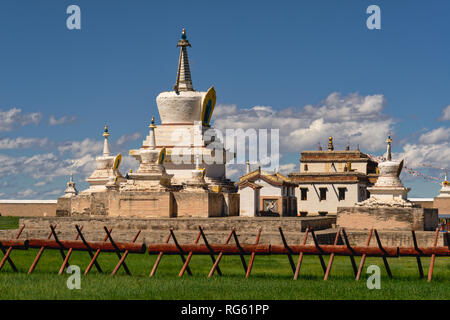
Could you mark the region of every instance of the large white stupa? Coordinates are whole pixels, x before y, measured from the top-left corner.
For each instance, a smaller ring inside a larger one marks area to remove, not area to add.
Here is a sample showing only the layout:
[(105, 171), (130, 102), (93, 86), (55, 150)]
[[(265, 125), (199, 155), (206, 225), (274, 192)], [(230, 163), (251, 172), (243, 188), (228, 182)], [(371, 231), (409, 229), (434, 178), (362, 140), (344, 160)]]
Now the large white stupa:
[[(191, 46), (187, 38), (185, 29), (183, 29), (181, 37), (177, 45), (180, 49), (176, 81), (173, 91), (162, 92), (157, 96), (156, 101), (161, 121), (160, 125), (155, 126), (156, 146), (157, 150), (165, 149), (166, 155), (163, 164), (168, 174), (172, 175), (171, 184), (175, 186), (185, 186), (192, 181), (193, 170), (204, 169), (204, 179), (209, 189), (215, 191), (223, 191), (234, 190), (233, 184), (226, 178), (225, 163), (233, 158), (234, 154), (226, 151), (223, 146), (223, 142), (214, 137), (211, 138), (214, 129), (210, 125), (210, 123), (216, 100), (216, 92), (212, 86), (205, 92), (194, 90), (190, 71), (187, 47)], [(140, 150), (130, 150), (130, 154), (140, 162), (142, 150), (150, 147), (152, 136), (149, 134), (144, 141)], [(200, 158), (200, 162), (196, 164), (196, 158)]]

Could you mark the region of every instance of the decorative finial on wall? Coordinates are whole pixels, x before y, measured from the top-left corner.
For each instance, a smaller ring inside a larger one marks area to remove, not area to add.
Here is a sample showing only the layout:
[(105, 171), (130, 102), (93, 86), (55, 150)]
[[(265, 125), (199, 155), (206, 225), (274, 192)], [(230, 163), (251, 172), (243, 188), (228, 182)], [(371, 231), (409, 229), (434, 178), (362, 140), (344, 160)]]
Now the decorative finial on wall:
[(334, 149), (333, 143), (333, 139), (331, 135), (329, 138), (328, 149), (329, 151), (333, 151)]

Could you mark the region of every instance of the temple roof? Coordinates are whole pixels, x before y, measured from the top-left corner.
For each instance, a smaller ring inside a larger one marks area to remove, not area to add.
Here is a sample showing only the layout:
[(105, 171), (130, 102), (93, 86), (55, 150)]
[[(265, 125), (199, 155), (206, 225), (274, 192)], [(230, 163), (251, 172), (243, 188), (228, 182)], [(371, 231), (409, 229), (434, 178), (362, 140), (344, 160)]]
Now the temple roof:
[(249, 187), (253, 189), (258, 189), (262, 188), (262, 186), (256, 183), (255, 183), (245, 180), (245, 181), (237, 183), (239, 189), (243, 189), (247, 187)]
[(247, 181), (252, 182), (256, 181), (260, 179), (272, 185), (281, 186), (297, 186), (297, 184), (287, 177), (278, 172), (276, 173), (271, 173), (258, 169), (256, 170), (251, 172), (245, 175), (244, 175), (239, 178), (241, 184), (241, 182), (243, 182)]
[(336, 162), (343, 161), (347, 161), (351, 160), (352, 161), (367, 162), (369, 161), (374, 162), (368, 155), (360, 151), (356, 150), (341, 150), (337, 151), (333, 150), (333, 151), (326, 150), (322, 151), (319, 150), (315, 151), (305, 151), (301, 152), (301, 157), (300, 162), (323, 162), (332, 161)]
[(367, 175), (363, 173), (356, 171), (352, 171), (350, 172), (310, 172), (295, 172), (288, 175), (291, 181), (295, 183), (358, 183), (356, 182), (371, 183), (374, 179), (376, 182), (376, 175)]

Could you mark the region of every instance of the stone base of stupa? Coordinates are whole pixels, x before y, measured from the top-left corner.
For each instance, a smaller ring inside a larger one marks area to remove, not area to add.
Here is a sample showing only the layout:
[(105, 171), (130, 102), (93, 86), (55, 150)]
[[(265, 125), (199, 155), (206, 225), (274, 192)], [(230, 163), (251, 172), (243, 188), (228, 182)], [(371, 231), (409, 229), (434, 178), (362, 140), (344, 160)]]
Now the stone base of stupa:
[(352, 207), (337, 207), (337, 226), (351, 229), (368, 230), (372, 228), (379, 230), (409, 230), (428, 231), (435, 230), (438, 225), (438, 210), (431, 208), (412, 207), (366, 206), (356, 206)]
[(189, 192), (187, 189), (182, 192), (174, 191), (163, 191), (159, 192), (145, 191), (127, 191), (109, 190), (111, 191), (86, 194), (81, 194), (69, 198), (65, 197), (58, 198), (56, 216), (98, 216), (150, 218), (155, 217), (208, 217), (239, 216), (239, 195), (231, 193), (217, 193), (205, 191), (201, 192)]

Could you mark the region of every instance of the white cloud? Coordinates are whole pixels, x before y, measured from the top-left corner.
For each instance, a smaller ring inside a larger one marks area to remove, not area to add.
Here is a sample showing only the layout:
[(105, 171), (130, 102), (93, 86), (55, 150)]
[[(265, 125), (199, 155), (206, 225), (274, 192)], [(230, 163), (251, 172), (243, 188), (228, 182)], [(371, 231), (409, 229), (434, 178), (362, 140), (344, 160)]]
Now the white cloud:
[(68, 141), (63, 143), (58, 147), (58, 151), (62, 154), (69, 152), (74, 156), (78, 158), (78, 157), (82, 157), (86, 155), (95, 155), (93, 156), (99, 155), (103, 148), (103, 141), (99, 140), (94, 140), (87, 138), (81, 141)]
[(403, 151), (395, 155), (395, 157), (400, 158), (405, 158), (407, 166), (412, 168), (423, 167), (446, 168), (450, 168), (450, 145), (449, 141), (444, 143), (436, 144), (415, 144), (409, 143), (403, 146)]
[(423, 134), (419, 137), (419, 141), (422, 143), (429, 144), (433, 144), (441, 142), (449, 141), (450, 133), (450, 128), (443, 127), (439, 127), (439, 128), (433, 130), (429, 132)]
[(14, 139), (6, 138), (0, 139), (0, 149), (18, 149), (34, 147), (43, 147), (49, 144), (49, 140), (46, 138), (27, 138), (19, 137)]
[(439, 119), (442, 120), (450, 120), (450, 105), (449, 105), (443, 109), (441, 118)]
[(288, 174), (294, 172), (298, 172), (299, 170), (298, 163), (290, 163), (286, 164), (280, 165), (279, 170), (282, 174)]
[(54, 115), (51, 115), (49, 119), (49, 125), (59, 125), (69, 123), (73, 123), (76, 119), (76, 117), (74, 116), (68, 117), (70, 116), (62, 116), (61, 118), (57, 119), (56, 119)]
[(276, 110), (269, 106), (257, 106), (247, 109), (239, 109), (234, 105), (220, 105), (216, 106), (214, 126), (219, 129), (238, 128), (246, 129), (253, 128), (257, 129), (270, 128), (279, 129), (280, 143), (280, 153), (293, 152), (315, 148), (318, 143), (327, 144), (329, 135), (334, 136), (335, 148), (343, 148), (349, 141), (353, 145), (359, 144), (363, 149), (374, 151), (384, 147), (384, 141), (394, 122), (392, 118), (382, 112), (386, 102), (383, 95), (375, 95), (361, 96), (357, 93), (344, 96), (338, 93), (332, 93), (323, 101), (316, 106), (308, 105), (300, 109), (290, 108)]
[(119, 137), (115, 143), (117, 146), (121, 146), (131, 141), (134, 141), (140, 138), (141, 136), (142, 135), (138, 132), (136, 132), (132, 134), (121, 135), (123, 136)]
[(35, 124), (35, 125), (39, 124), (42, 117), (41, 113), (22, 113), (22, 110), (19, 108), (12, 108), (8, 110), (0, 110), (0, 131), (10, 131), (17, 127), (26, 125), (31, 124)]
[(20, 198), (32, 197), (36, 195), (36, 192), (34, 190), (30, 189), (26, 189), (26, 190), (18, 192), (17, 195)]

